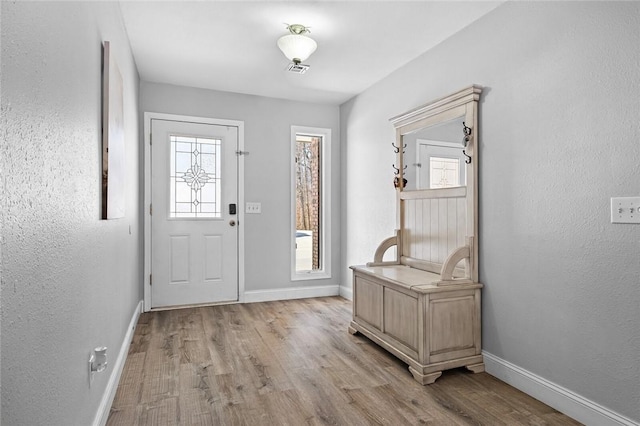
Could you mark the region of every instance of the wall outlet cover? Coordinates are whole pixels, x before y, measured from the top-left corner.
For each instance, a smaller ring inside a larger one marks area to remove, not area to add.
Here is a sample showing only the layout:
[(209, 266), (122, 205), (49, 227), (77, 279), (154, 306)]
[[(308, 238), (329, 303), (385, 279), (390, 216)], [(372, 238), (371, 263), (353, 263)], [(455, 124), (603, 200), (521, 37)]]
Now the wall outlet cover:
[(640, 224), (640, 197), (611, 197), (611, 223), (635, 223)]

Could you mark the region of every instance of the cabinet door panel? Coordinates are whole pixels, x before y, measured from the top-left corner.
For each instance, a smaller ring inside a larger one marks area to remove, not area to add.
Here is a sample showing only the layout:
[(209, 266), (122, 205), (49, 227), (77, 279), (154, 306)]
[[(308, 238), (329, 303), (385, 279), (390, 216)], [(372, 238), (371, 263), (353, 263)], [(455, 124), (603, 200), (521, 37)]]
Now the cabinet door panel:
[(418, 345), (418, 299), (389, 288), (384, 288), (384, 331), (391, 336), (415, 351), (417, 351)]
[[(475, 304), (473, 295), (460, 297), (431, 300), (430, 305), (430, 356), (456, 352), (458, 355), (460, 351), (467, 352), (471, 355), (475, 353), (474, 346), (475, 341), (474, 328), (474, 312)], [(446, 359), (449, 357), (444, 356), (442, 357), (432, 358), (432, 362), (436, 359)]]
[(363, 320), (380, 330), (382, 329), (382, 286), (356, 275), (354, 284), (357, 296), (354, 300), (355, 304), (355, 317)]

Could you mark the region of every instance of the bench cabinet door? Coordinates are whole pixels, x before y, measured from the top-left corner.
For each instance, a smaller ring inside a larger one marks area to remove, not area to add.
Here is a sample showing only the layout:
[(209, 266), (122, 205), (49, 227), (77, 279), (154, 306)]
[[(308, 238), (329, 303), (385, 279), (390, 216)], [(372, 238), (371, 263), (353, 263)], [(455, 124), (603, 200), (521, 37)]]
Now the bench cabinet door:
[(383, 311), (382, 307), (383, 299), (383, 286), (363, 277), (359, 274), (355, 274), (354, 279), (354, 317), (358, 320), (362, 320), (379, 330), (382, 330), (383, 320)]
[(468, 290), (448, 292), (430, 295), (428, 312), (429, 327), (429, 362), (433, 363), (476, 355), (480, 353), (480, 290)]
[(418, 327), (419, 323), (418, 314), (418, 301), (417, 296), (404, 293), (385, 286), (384, 291), (384, 332), (388, 335), (406, 346), (414, 352), (418, 352)]

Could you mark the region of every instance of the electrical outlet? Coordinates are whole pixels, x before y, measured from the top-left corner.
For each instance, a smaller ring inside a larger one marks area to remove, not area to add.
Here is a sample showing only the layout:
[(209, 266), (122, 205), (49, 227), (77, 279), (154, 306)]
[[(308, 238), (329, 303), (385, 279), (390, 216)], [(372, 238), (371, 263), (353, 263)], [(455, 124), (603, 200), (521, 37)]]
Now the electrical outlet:
[(245, 207), (245, 213), (250, 214), (260, 214), (261, 212), (261, 203), (259, 202), (246, 202)]
[(640, 197), (611, 197), (611, 223), (636, 223), (640, 224)]
[(95, 361), (95, 354), (92, 352), (90, 355), (88, 363), (89, 381), (89, 386), (90, 388), (93, 381), (95, 372), (94, 373), (93, 365)]
[(107, 368), (107, 347), (104, 346), (100, 347), (96, 347), (90, 354), (88, 365), (89, 369), (89, 388), (94, 380), (94, 374), (102, 372)]

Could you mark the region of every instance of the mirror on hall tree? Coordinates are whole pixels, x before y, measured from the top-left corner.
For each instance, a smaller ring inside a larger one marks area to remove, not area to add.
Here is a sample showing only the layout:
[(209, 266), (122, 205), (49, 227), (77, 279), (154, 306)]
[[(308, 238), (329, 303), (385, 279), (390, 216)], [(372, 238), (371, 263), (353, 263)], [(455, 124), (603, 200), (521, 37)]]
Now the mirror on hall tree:
[(415, 190), (457, 187), (466, 185), (464, 147), (463, 143), (464, 133), (464, 116), (459, 116), (403, 135), (404, 155), (404, 178), (408, 180), (404, 190)]
[(390, 119), (396, 130), (396, 139), (393, 145), (396, 153), (394, 186), (401, 192), (410, 191), (418, 191), (447, 190), (451, 188), (475, 186), (477, 169), (473, 166), (473, 158), (478, 154), (475, 150), (477, 134), (476, 124), (477, 118), (476, 104), (483, 88), (473, 85), (454, 93), (408, 111)]

